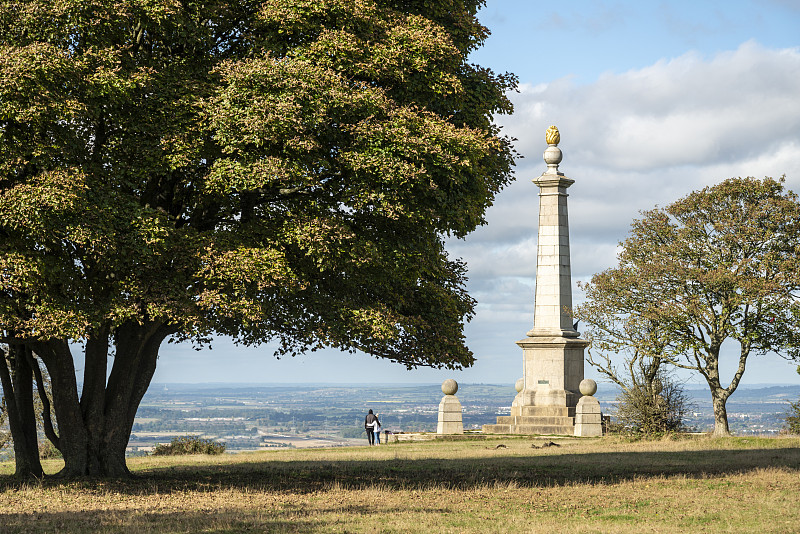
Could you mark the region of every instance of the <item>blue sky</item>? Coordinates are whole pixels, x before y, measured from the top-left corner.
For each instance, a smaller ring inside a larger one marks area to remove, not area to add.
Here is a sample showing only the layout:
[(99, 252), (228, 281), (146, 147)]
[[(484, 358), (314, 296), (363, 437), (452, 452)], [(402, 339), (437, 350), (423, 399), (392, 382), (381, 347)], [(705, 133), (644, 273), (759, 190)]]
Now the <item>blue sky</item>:
[[(522, 355), (515, 343), (531, 327), (536, 258), (537, 188), (529, 181), (543, 172), (544, 131), (551, 123), (560, 127), (564, 157), (560, 170), (576, 181), (569, 191), (573, 284), (615, 264), (616, 248), (638, 211), (668, 204), (693, 190), (735, 176), (786, 176), (789, 188), (800, 192), (800, 1), (603, 1), (539, 2), (516, 0), (490, 0), (478, 16), (493, 34), (471, 60), (499, 72), (512, 71), (520, 77), (520, 91), (511, 95), (516, 107), (515, 115), (496, 117), (524, 157), (517, 165), (516, 181), (502, 192), (487, 214), (488, 223), (465, 240), (448, 243), (451, 255), (464, 258), (469, 266), (469, 290), (478, 301), (477, 315), (466, 328), (468, 344), (479, 360), (472, 368), (460, 372), (425, 369), (413, 370), (361, 354), (351, 355), (329, 350), (277, 361), (269, 346), (242, 349), (221, 338), (199, 353), (184, 345), (163, 345), (154, 382), (223, 382), (434, 383), (451, 377), (462, 383), (513, 383), (522, 374)], [(800, 383), (793, 365), (776, 356), (752, 357), (742, 383)], [(732, 368), (723, 360), (723, 379)], [(587, 365), (586, 376), (597, 377)], [(582, 298), (575, 288), (574, 301)]]

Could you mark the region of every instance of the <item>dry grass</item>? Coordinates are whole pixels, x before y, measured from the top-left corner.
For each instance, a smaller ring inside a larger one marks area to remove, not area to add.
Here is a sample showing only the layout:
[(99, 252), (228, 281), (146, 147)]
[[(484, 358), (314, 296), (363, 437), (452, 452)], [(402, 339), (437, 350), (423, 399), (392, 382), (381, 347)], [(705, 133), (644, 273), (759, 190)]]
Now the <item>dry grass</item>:
[[(66, 483), (48, 481), (22, 484), (0, 474), (0, 532), (121, 532), (229, 533), (238, 532), (640, 532), (800, 532), (800, 509), (796, 506), (800, 483), (800, 438), (698, 438), (629, 443), (612, 437), (599, 440), (556, 440), (561, 446), (535, 450), (531, 445), (542, 441), (524, 438), (481, 441), (404, 443), (372, 448), (363, 447), (280, 451), (210, 457), (134, 458), (129, 462), (138, 479), (122, 482), (90, 480)], [(0, 473), (8, 473), (11, 466), (0, 464)], [(48, 463), (47, 470), (58, 470), (57, 463)], [(508, 448), (494, 448), (500, 442)]]

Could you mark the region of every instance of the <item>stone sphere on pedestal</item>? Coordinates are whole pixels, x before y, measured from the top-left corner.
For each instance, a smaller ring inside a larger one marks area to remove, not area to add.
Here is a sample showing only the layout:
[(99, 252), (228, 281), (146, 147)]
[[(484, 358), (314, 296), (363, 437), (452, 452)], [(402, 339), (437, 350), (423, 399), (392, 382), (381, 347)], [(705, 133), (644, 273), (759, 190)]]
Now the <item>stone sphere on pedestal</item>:
[(524, 378), (521, 378), (516, 381), (515, 385), (515, 389), (518, 393), (522, 391), (524, 387)]
[(595, 381), (591, 379), (583, 379), (579, 385), (579, 389), (582, 395), (587, 396), (592, 396), (597, 390), (597, 385)]
[(443, 382), (441, 387), (442, 391), (445, 395), (455, 395), (458, 389), (458, 383), (453, 379), (448, 379)]
[(543, 157), (545, 162), (550, 166), (557, 165), (561, 163), (563, 156), (561, 149), (555, 146), (548, 146), (544, 153)]

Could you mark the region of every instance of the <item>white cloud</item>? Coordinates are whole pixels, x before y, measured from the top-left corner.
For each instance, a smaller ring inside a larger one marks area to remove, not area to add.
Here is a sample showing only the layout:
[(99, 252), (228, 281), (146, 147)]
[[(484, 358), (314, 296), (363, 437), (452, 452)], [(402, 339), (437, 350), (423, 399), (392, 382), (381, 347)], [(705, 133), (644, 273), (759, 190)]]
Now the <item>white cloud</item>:
[(704, 166), (740, 161), (778, 150), (783, 143), (800, 142), (800, 49), (770, 50), (748, 41), (733, 52), (723, 53), (707, 61), (693, 52), (669, 61), (662, 60), (649, 67), (620, 74), (606, 74), (591, 85), (575, 86), (566, 78), (544, 86), (522, 86), (520, 94), (513, 96), (518, 110), (513, 116), (500, 118), (507, 133), (520, 139), (518, 149), (525, 155), (538, 160), (544, 130), (550, 122), (557, 123), (562, 133), (565, 163), (600, 170), (647, 172), (688, 165)]

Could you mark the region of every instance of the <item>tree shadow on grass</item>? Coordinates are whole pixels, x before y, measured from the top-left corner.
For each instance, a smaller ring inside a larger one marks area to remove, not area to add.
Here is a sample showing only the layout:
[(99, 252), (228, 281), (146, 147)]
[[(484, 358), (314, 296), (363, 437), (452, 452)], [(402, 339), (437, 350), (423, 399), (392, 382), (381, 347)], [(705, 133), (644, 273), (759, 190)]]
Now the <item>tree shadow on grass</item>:
[[(189, 491), (212, 491), (222, 488), (258, 491), (303, 493), (328, 490), (332, 488), (353, 489), (381, 488), (390, 489), (427, 489), (435, 487), (462, 489), (510, 485), (518, 487), (546, 487), (577, 484), (617, 483), (628, 480), (680, 476), (691, 478), (732, 475), (767, 468), (782, 468), (800, 472), (800, 447), (784, 447), (771, 449), (719, 449), (676, 451), (650, 451), (582, 453), (555, 452), (522, 454), (517, 451), (499, 451), (496, 457), (477, 456), (454, 459), (429, 458), (415, 459), (313, 460), (271, 460), (211, 465), (180, 464), (138, 472), (135, 479), (110, 481), (86, 479), (70, 482), (72, 486), (103, 489), (125, 494), (153, 494)], [(10, 477), (0, 477), (0, 490), (16, 487), (21, 483)], [(46, 487), (57, 487), (65, 482), (46, 479), (39, 483)]]
[(196, 469), (153, 470), (144, 476), (168, 487), (184, 488), (186, 484), (211, 484), (228, 487), (267, 491), (289, 491), (299, 493), (324, 490), (334, 485), (346, 489), (363, 489), (377, 486), (390, 489), (424, 489), (434, 487), (461, 489), (512, 484), (518, 487), (544, 487), (588, 483), (614, 483), (627, 480), (665, 476), (684, 476), (689, 478), (735, 474), (762, 468), (782, 468), (800, 471), (800, 448), (766, 450), (719, 450), (676, 452), (647, 452), (556, 454), (449, 459), (402, 459), (351, 461), (314, 461), (262, 462), (232, 469), (228, 466)]
[[(233, 505), (216, 510), (168, 512), (151, 512), (134, 509), (112, 510), (98, 509), (62, 512), (48, 512), (0, 514), (0, 524), (3, 534), (42, 532), (81, 533), (101, 531), (106, 533), (151, 532), (229, 534), (245, 532), (267, 532), (304, 533), (341, 530), (337, 517), (368, 518), (375, 512), (373, 504), (351, 505), (316, 506), (312, 515), (300, 508), (290, 506), (279, 509), (260, 510), (244, 505)], [(415, 503), (415, 512), (423, 514), (452, 513), (452, 510)], [(381, 506), (381, 514), (399, 514), (407, 511), (405, 507)]]
[(214, 513), (194, 512), (142, 513), (134, 510), (116, 511), (111, 514), (105, 510), (88, 510), (76, 512), (47, 512), (32, 514), (0, 514), (4, 534), (39, 532), (89, 532), (100, 531), (108, 533), (143, 532), (162, 532), (194, 534), (200, 532), (215, 534), (231, 534), (245, 532), (272, 532), (305, 533), (318, 531), (322, 523), (294, 518), (269, 519), (249, 517), (227, 518)]

